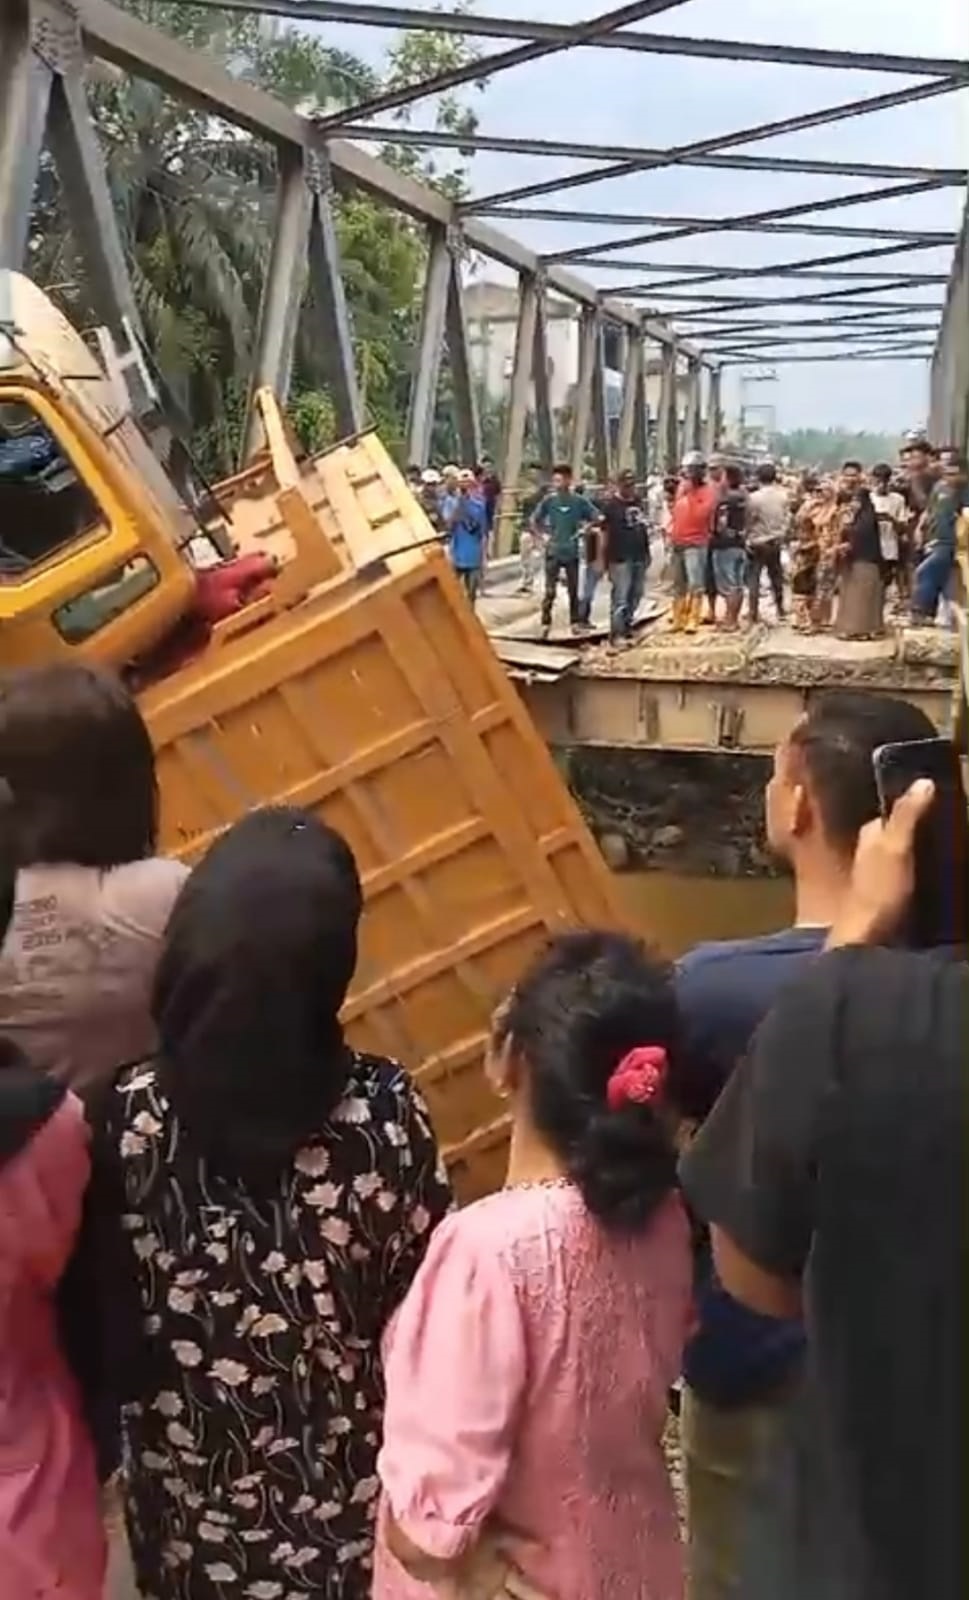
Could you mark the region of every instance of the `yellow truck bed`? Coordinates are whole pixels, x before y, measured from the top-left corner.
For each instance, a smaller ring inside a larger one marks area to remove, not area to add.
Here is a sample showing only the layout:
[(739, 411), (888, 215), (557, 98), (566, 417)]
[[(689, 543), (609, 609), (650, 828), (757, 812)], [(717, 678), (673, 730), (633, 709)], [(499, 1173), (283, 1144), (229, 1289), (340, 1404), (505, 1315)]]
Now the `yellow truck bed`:
[[(202, 853), (215, 834), (252, 806), (275, 802), (307, 806), (348, 837), (365, 881), (366, 904), (359, 969), (344, 1013), (351, 1043), (398, 1057), (416, 1073), (428, 1100), (458, 1190), (464, 1199), (489, 1191), (503, 1180), (507, 1135), (500, 1105), (489, 1092), (481, 1067), (490, 1012), (549, 932), (581, 924), (623, 925), (627, 921), (612, 880), (545, 746), (489, 644), (423, 515), (377, 438), (368, 434), (297, 468), (277, 439), (272, 472), (263, 465), (257, 498), (273, 493), (278, 514), (251, 514), (245, 547), (282, 549), (290, 529), (310, 516), (326, 545), (319, 568), (331, 573), (295, 606), (232, 636), (140, 697), (158, 752), (163, 848), (191, 859)], [(252, 478), (237, 485), (240, 503), (255, 490)]]

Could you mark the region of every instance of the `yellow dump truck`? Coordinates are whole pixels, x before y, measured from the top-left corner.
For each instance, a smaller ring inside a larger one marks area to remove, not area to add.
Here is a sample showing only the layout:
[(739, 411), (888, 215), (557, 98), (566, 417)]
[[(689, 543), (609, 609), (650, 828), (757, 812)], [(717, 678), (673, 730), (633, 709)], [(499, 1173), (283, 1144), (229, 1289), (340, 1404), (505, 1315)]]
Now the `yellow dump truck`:
[[(268, 449), (251, 467), (217, 488), (203, 528), (165, 474), (99, 361), (67, 321), (28, 280), (6, 272), (0, 285), (0, 668), (61, 658), (95, 660), (138, 675), (139, 699), (157, 750), (164, 849), (191, 860), (228, 824), (254, 805), (280, 801), (310, 807), (351, 842), (365, 883), (366, 907), (359, 970), (344, 1013), (351, 1042), (400, 1057), (420, 1077), (460, 1193), (470, 1197), (495, 1187), (502, 1179), (507, 1131), (480, 1069), (490, 1011), (548, 932), (579, 923), (622, 924), (624, 913), (596, 846), (411, 493), (375, 435), (366, 433), (311, 460), (296, 460), (272, 396), (259, 396)], [(174, 659), (164, 648), (189, 618), (197, 595), (197, 553), (211, 535), (243, 553), (268, 552), (279, 570), (263, 596), (208, 629), (204, 643)]]

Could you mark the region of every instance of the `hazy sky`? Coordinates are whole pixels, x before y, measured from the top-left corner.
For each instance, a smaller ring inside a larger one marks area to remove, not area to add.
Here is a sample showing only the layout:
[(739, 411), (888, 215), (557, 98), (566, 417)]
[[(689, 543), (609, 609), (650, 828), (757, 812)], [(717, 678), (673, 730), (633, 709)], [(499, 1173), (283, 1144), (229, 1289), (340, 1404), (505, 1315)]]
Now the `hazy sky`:
[[(498, 74), (474, 100), (483, 133), (666, 147), (902, 87), (914, 81), (899, 75), (671, 57), (584, 48)], [(640, 25), (649, 31), (912, 54), (969, 56), (969, 9), (963, 0), (854, 0), (732, 0), (688, 0)], [(868, 180), (692, 168), (666, 168), (546, 196), (532, 204), (609, 211), (722, 216), (865, 190)], [(917, 423), (926, 412), (926, 374), (921, 365), (892, 363), (780, 366), (777, 382), (762, 386), (759, 397), (775, 405), (780, 428), (812, 424), (894, 429)], [(964, 165), (969, 154), (969, 93), (963, 92), (747, 147), (752, 153), (947, 166)], [(658, 262), (758, 265), (862, 249), (867, 242), (815, 236), (720, 233), (649, 248), (648, 259)], [(830, 221), (955, 231), (965, 199), (964, 190), (944, 189), (908, 198), (838, 210)], [(482, 153), (471, 164), (472, 190), (479, 195), (589, 167), (590, 163)], [(618, 238), (630, 228), (503, 220), (496, 224), (541, 251)], [(562, 21), (579, 20), (597, 9), (592, 0), (479, 0), (473, 9)], [(385, 31), (324, 26), (327, 40), (378, 61), (394, 38)], [(950, 249), (893, 255), (887, 265), (904, 271), (948, 272)], [(640, 276), (603, 266), (575, 269), (604, 289)], [(764, 276), (749, 286), (756, 295), (795, 294), (795, 280)], [(939, 303), (942, 285), (906, 292), (903, 298)], [(743, 279), (709, 284), (710, 293), (741, 294)], [(807, 292), (849, 287), (848, 283), (813, 280)], [(736, 375), (731, 375), (727, 409), (736, 407)], [(487, 53), (505, 48), (505, 41), (485, 40)], [(643, 249), (619, 254), (646, 257)]]

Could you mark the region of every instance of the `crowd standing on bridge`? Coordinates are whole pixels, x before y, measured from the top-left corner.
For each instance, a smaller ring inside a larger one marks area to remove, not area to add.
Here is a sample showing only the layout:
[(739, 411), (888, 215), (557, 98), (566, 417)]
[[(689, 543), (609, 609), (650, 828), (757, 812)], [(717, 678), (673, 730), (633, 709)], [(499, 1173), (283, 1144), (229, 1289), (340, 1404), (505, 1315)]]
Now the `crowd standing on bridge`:
[[(791, 617), (794, 628), (806, 634), (830, 631), (846, 641), (882, 638), (888, 619), (923, 627), (945, 617), (954, 574), (958, 521), (969, 509), (969, 473), (958, 451), (934, 448), (920, 433), (906, 437), (897, 467), (881, 462), (866, 473), (859, 462), (847, 460), (838, 474), (784, 472), (767, 460), (746, 471), (737, 461), (693, 451), (684, 456), (679, 476), (639, 485), (632, 470), (623, 470), (602, 490), (575, 484), (570, 466), (557, 465), (546, 488), (539, 480), (519, 508), (520, 593), (532, 593), (539, 568), (544, 580), (540, 617), (541, 636), (550, 637), (557, 591), (564, 585), (571, 631), (578, 636), (592, 632), (592, 602), (604, 577), (610, 584), (609, 640), (614, 649), (630, 643), (656, 549), (663, 551), (662, 572), (671, 589), (671, 630), (694, 635), (707, 626), (730, 632), (761, 622), (761, 591), (766, 579), (775, 623)], [(413, 487), (434, 529), (447, 543), (452, 561), (473, 604), (480, 593), (501, 500), (501, 485), (488, 460), (476, 468), (410, 469)]]
[[(311, 814), (285, 806), (253, 812), (228, 829), (191, 873), (157, 858), (154, 757), (137, 709), (116, 680), (82, 665), (17, 673), (0, 684), (0, 1593), (8, 1600), (101, 1600), (106, 1560), (101, 1484), (122, 1503), (138, 1589), (156, 1600), (715, 1600), (956, 1600), (962, 1592), (962, 1373), (964, 1042), (969, 1003), (969, 822), (955, 758), (946, 858), (926, 881), (913, 841), (940, 792), (916, 783), (882, 819), (872, 769), (877, 746), (929, 737), (932, 725), (907, 703), (862, 694), (822, 696), (779, 746), (766, 795), (767, 837), (796, 880), (795, 925), (770, 937), (697, 948), (674, 968), (619, 930), (562, 933), (524, 970), (493, 1016), (485, 1070), (512, 1123), (506, 1188), (455, 1213), (427, 1108), (404, 1066), (350, 1048), (339, 1015), (356, 966), (363, 892), (350, 846)], [(687, 1496), (683, 1537), (662, 1447), (669, 1393), (680, 1373)], [(545, 516), (573, 560), (574, 494), (564, 477)], [(930, 913), (931, 933), (916, 934), (911, 907)], [(705, 478), (690, 479), (691, 530)], [(702, 596), (704, 565), (680, 564)]]

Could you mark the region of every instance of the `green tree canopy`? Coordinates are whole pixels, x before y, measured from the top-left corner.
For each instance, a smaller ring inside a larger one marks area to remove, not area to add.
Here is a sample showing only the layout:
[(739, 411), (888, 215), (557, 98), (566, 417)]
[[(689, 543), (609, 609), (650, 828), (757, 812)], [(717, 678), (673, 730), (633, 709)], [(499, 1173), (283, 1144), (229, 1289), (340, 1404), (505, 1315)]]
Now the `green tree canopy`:
[[(275, 159), (271, 147), (166, 94), (153, 84), (97, 63), (90, 69), (89, 97), (134, 290), (153, 356), (192, 423), (203, 464), (212, 474), (232, 470), (274, 213)], [(120, 0), (124, 7), (240, 76), (280, 96), (306, 115), (348, 107), (387, 86), (396, 86), (473, 58), (472, 48), (458, 36), (435, 34), (404, 35), (390, 52), (383, 73), (310, 33), (262, 17), (163, 0)], [(336, 220), (365, 405), (391, 448), (400, 447), (425, 256), (424, 233), (406, 218), (358, 193), (338, 197)], [(53, 163), (43, 159), (30, 244), (29, 270), (81, 327), (96, 321)], [(332, 411), (323, 388), (322, 364), (309, 339), (301, 338), (296, 353), (292, 413), (309, 446), (320, 446), (332, 432)], [(463, 187), (462, 167), (443, 170), (389, 139), (381, 153), (385, 159), (457, 195)], [(455, 95), (444, 95), (434, 107), (439, 123), (473, 133), (475, 113)]]
[(788, 456), (798, 465), (816, 467), (823, 470), (836, 470), (847, 460), (857, 460), (866, 467), (884, 461), (895, 463), (901, 443), (901, 435), (863, 431), (853, 432), (843, 428), (802, 428), (772, 435), (771, 448), (775, 457)]

